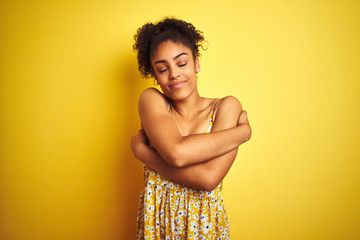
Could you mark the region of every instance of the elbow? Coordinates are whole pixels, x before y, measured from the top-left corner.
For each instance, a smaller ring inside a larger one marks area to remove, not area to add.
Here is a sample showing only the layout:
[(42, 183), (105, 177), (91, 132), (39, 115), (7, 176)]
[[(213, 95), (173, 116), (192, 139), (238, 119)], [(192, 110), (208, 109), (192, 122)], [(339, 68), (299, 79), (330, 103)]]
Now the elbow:
[(205, 176), (203, 181), (201, 185), (201, 189), (209, 192), (213, 190), (219, 185), (222, 180), (212, 174), (207, 174), (207, 176)]
[(184, 167), (184, 163), (183, 165), (179, 159), (175, 157), (173, 158), (174, 157), (169, 157), (167, 163), (172, 167), (176, 168), (180, 168)]
[(213, 182), (209, 183), (208, 183), (203, 186), (202, 189), (203, 190), (210, 192), (214, 190), (219, 184), (221, 182), (216, 183)]
[(186, 156), (184, 154), (181, 150), (181, 148), (177, 146), (174, 146), (172, 150), (169, 152), (167, 158), (166, 156), (167, 162), (168, 164), (173, 167), (177, 168), (181, 168), (186, 166), (184, 160)]

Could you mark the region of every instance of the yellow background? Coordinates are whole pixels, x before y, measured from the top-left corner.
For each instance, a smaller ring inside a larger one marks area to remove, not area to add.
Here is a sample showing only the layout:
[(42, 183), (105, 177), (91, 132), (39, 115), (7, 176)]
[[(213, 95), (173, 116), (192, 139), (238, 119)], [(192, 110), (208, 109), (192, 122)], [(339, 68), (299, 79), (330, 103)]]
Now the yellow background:
[(199, 88), (201, 95), (211, 97), (236, 96), (247, 111), (253, 130), (252, 140), (241, 146), (237, 159), (224, 181), (223, 195), (230, 221), (232, 239), (247, 240), (360, 239), (360, 49), (360, 1), (239, 1), (235, 0), (215, 1), (147, 1), (38, 1), (1, 0), (0, 7), (0, 105), (1, 110), (0, 139), (0, 234), (1, 240), (96, 240), (135, 239), (137, 202), (143, 184), (141, 164), (132, 156), (129, 144), (131, 135), (140, 127), (137, 114), (137, 99), (143, 89), (154, 84), (151, 80), (141, 79), (132, 47), (134, 32), (145, 22), (157, 20), (167, 15), (179, 17), (190, 22), (203, 31), (209, 43), (201, 58), (202, 70), (199, 74)]

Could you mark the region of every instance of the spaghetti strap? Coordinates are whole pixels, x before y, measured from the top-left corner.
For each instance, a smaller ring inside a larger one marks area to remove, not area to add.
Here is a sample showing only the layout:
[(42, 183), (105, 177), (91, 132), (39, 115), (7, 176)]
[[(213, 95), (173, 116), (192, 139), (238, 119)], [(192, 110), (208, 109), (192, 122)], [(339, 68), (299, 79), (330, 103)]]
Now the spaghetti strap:
[(212, 129), (213, 123), (213, 118), (214, 108), (216, 104), (220, 98), (219, 98), (213, 103), (210, 113), (210, 123), (208, 127), (205, 131), (204, 133), (210, 133)]
[(216, 104), (220, 98), (216, 99), (217, 100), (213, 103), (210, 113), (210, 123), (214, 122), (213, 121), (213, 116), (214, 108)]

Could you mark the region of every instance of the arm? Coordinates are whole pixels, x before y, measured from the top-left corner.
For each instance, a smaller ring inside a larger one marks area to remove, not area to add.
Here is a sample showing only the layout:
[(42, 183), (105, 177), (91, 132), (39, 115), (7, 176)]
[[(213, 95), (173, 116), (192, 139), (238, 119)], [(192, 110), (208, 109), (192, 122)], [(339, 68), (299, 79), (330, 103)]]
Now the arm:
[[(179, 132), (176, 124), (168, 112), (168, 103), (165, 97), (157, 90), (153, 88), (149, 88), (144, 91), (141, 96), (139, 102), (139, 113), (142, 124), (147, 136), (159, 154), (169, 165), (177, 167), (182, 167), (206, 161), (213, 158), (220, 156), (235, 149), (241, 144), (246, 141), (250, 131), (248, 126), (244, 125), (235, 126), (236, 124), (226, 130), (222, 129), (210, 134), (197, 134), (186, 136), (182, 136)], [(240, 103), (236, 100), (240, 108)]]
[[(238, 150), (236, 149), (226, 154), (227, 156), (223, 156), (201, 163), (182, 168), (178, 168), (171, 166), (164, 161), (161, 157), (155, 150), (145, 144), (138, 148), (139, 153), (137, 157), (152, 169), (157, 172), (166, 177), (182, 184), (196, 188), (208, 191), (212, 191), (222, 180), (225, 176), (227, 172), (230, 168)], [(220, 168), (216, 166), (222, 166)]]
[[(140, 130), (138, 135), (133, 136), (132, 143), (133, 152), (135, 156), (146, 164), (151, 168), (166, 177), (189, 186), (209, 191), (213, 190), (223, 179), (229, 170), (237, 154), (237, 148), (225, 154), (202, 163), (186, 167), (180, 168), (173, 167), (166, 163), (154, 149), (146, 145), (146, 137), (144, 132)], [(217, 117), (213, 127), (213, 131), (218, 131), (238, 124), (241, 125), (249, 125), (245, 111), (242, 111), (240, 118), (235, 115), (240, 115), (235, 111), (227, 113), (231, 105), (227, 100), (227, 106), (223, 103), (217, 115)]]

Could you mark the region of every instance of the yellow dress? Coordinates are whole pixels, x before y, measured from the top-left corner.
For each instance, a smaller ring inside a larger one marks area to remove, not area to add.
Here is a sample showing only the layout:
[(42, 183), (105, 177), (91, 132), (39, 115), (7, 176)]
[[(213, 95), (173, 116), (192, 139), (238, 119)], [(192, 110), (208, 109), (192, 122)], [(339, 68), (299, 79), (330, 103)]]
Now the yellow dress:
[[(210, 192), (190, 187), (174, 181), (163, 176), (149, 168), (144, 164), (144, 172), (145, 188), (140, 196), (137, 220), (137, 239), (173, 240), (194, 239), (230, 239), (229, 228), (229, 224), (223, 200), (220, 194), (222, 183), (219, 184), (215, 189)], [(214, 104), (210, 113), (210, 124), (205, 133), (210, 133), (213, 124), (212, 119)]]

